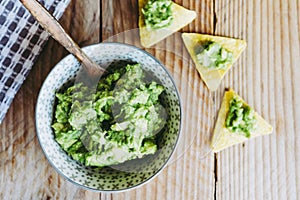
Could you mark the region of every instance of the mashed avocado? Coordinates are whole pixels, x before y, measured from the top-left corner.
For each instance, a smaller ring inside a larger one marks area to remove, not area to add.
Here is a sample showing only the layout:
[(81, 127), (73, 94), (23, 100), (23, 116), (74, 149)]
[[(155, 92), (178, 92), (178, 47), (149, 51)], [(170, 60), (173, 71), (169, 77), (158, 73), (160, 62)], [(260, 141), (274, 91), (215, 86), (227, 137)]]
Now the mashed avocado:
[(96, 92), (91, 93), (88, 87), (80, 83), (74, 85), (61, 92), (56, 92), (57, 101), (57, 105), (55, 109), (54, 118), (52, 126), (54, 130), (56, 140), (65, 151), (74, 159), (88, 166), (106, 166), (121, 163), (132, 159), (144, 157), (144, 155), (153, 154), (157, 151), (156, 136), (161, 131), (165, 124), (166, 118), (163, 106), (160, 103), (159, 96), (164, 90), (163, 86), (153, 81), (146, 81), (145, 74), (139, 64), (132, 64), (114, 70), (99, 81)]
[(250, 131), (254, 129), (255, 120), (254, 111), (248, 106), (243, 104), (243, 102), (239, 99), (235, 97), (230, 101), (229, 111), (225, 122), (226, 129), (227, 128), (233, 132), (243, 133), (246, 137), (250, 138)]
[(209, 41), (205, 43), (197, 46), (197, 61), (202, 65), (208, 68), (215, 69), (221, 69), (225, 68), (228, 63), (233, 63), (233, 56), (232, 52), (227, 51), (226, 49), (222, 48), (220, 44), (213, 42)]
[(166, 27), (170, 25), (173, 20), (172, 11), (171, 6), (172, 8), (172, 1), (170, 0), (148, 0), (148, 1), (142, 11), (144, 17), (146, 28), (153, 29), (158, 29)]

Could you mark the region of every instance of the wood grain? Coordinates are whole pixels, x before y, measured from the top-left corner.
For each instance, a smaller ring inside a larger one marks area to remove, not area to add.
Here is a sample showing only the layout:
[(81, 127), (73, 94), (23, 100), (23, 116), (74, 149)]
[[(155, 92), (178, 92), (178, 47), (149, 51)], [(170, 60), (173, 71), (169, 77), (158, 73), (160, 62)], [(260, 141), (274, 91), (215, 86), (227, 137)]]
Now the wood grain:
[[(184, 113), (183, 118), (182, 137), (170, 162), (160, 175), (148, 183), (131, 191), (114, 194), (91, 192), (74, 185), (58, 174), (46, 159), (38, 143), (35, 128), (35, 105), (39, 90), (45, 78), (54, 65), (67, 54), (66, 50), (54, 41), (50, 39), (17, 95), (0, 127), (0, 183), (0, 199), (99, 199), (103, 200), (160, 199), (275, 199), (300, 199), (300, 137), (300, 99), (299, 69), (300, 57), (300, 1), (294, 0), (285, 1), (281, 0), (254, 1), (238, 0), (175, 0), (175, 2), (197, 12), (197, 18), (189, 25), (183, 28), (180, 32), (193, 32), (213, 34), (244, 39), (248, 42), (248, 47), (234, 66), (224, 78), (220, 87), (216, 92), (210, 93), (201, 80), (182, 42), (180, 33), (174, 34), (153, 47), (144, 49), (159, 59), (167, 68), (173, 77), (181, 95)], [(76, 42), (83, 46), (104, 41), (116, 41), (131, 44), (140, 47), (137, 23), (137, 0), (73, 0), (60, 21)], [(230, 87), (236, 91), (268, 121), (275, 127), (272, 135), (261, 137), (227, 149), (217, 154), (210, 153), (209, 142), (215, 119), (224, 93), (224, 89)]]
[(299, 22), (297, 18), (299, 14), (299, 2), (291, 0), (287, 2), (278, 0), (272, 1), (248, 1), (228, 0), (226, 1), (219, 1), (215, 4), (217, 21), (215, 34), (245, 39), (248, 44), (246, 51), (238, 62), (225, 78), (216, 98), (217, 100), (221, 96), (225, 87), (230, 87), (234, 89), (268, 121), (274, 126), (273, 135), (261, 137), (223, 151), (217, 155), (217, 182), (216, 195), (217, 199), (299, 199), (299, 167), (299, 115), (300, 111), (299, 106), (300, 101), (296, 98), (299, 94), (299, 81), (294, 78), (299, 75)]
[[(213, 106), (209, 93), (205, 87), (192, 63), (186, 50), (183, 45), (180, 33), (177, 33), (153, 47), (145, 49), (161, 61), (167, 68), (173, 77), (180, 91), (184, 112), (183, 121), (182, 136), (178, 148), (166, 169), (162, 171), (158, 177), (141, 187), (132, 191), (118, 194), (108, 195), (114, 199), (213, 199), (214, 189), (214, 157), (209, 148), (209, 140), (211, 129), (210, 125), (213, 120)], [(131, 1), (127, 4), (123, 4), (119, 7), (119, 1), (102, 1), (104, 23), (102, 31), (103, 41), (109, 41), (122, 42), (140, 47), (141, 48), (137, 26), (138, 22), (138, 17), (133, 11), (138, 13), (136, 1)], [(193, 31), (196, 29), (202, 29), (202, 31), (212, 31), (212, 14), (213, 4), (203, 1), (201, 5), (207, 10), (199, 16), (194, 24), (184, 28), (182, 31)], [(196, 10), (200, 14), (200, 4), (186, 3), (187, 1), (177, 1), (190, 9)], [(125, 18), (132, 22), (131, 26), (126, 22), (119, 24)], [(105, 13), (106, 9), (110, 12)], [(206, 23), (198, 23), (202, 21)]]
[[(53, 40), (50, 38), (32, 69), (29, 75), (16, 96), (5, 118), (0, 127), (0, 182), (6, 184), (0, 184), (0, 199), (81, 199), (86, 195), (86, 191), (75, 186), (63, 178), (54, 170), (46, 159), (40, 147), (36, 136), (35, 125), (35, 105), (39, 90), (45, 78), (55, 64), (67, 54), (66, 50)], [(73, 1), (64, 14), (61, 23), (76, 41), (82, 45), (86, 45), (98, 42), (100, 37), (99, 32), (100, 23), (95, 24), (95, 19), (88, 17), (92, 12), (99, 16), (100, 1), (97, 5), (94, 0), (89, 0), (84, 3)], [(99, 197), (99, 194), (89, 193), (88, 198)], [(82, 35), (78, 35), (78, 31), (73, 30), (79, 30)], [(78, 14), (73, 14), (77, 10)]]

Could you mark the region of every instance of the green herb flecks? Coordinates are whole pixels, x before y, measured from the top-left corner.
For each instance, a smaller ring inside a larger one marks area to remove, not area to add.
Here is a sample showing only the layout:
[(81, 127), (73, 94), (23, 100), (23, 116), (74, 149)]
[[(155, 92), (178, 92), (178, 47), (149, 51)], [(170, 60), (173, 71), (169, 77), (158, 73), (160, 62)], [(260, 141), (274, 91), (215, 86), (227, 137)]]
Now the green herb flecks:
[(233, 63), (233, 54), (225, 49), (219, 44), (214, 42), (209, 41), (203, 44), (199, 44), (197, 47), (196, 52), (197, 59), (200, 64), (208, 68), (215, 69), (224, 69), (228, 63)]
[(149, 0), (145, 6), (146, 7), (142, 8), (142, 13), (144, 17), (146, 28), (151, 29), (158, 29), (163, 28), (168, 26), (172, 23), (173, 19), (172, 12), (172, 1), (170, 0)]
[(255, 118), (253, 109), (246, 105), (239, 99), (235, 97), (230, 101), (229, 111), (225, 122), (225, 124), (226, 128), (235, 133), (243, 133), (245, 137), (249, 138), (251, 136), (249, 132), (255, 129), (255, 124), (256, 120)]
[(55, 139), (66, 152), (74, 159), (88, 166), (106, 166), (120, 163), (147, 155), (155, 153), (157, 149), (156, 138), (158, 133), (162, 130), (165, 125), (166, 119), (166, 114), (160, 102), (159, 97), (164, 90), (163, 86), (153, 81), (147, 81), (144, 72), (139, 64), (133, 64), (114, 69), (113, 73), (110, 73), (100, 80), (98, 84), (96, 93), (91, 93), (88, 87), (80, 83), (72, 86), (68, 88), (63, 92), (56, 93), (57, 100), (52, 127), (55, 134)]

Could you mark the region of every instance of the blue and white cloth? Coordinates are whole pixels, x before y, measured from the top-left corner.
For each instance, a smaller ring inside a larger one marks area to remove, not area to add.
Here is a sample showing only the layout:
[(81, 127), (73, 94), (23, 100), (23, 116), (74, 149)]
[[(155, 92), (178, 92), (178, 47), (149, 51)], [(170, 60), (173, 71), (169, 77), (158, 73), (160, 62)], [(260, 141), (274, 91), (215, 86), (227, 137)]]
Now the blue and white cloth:
[[(35, 20), (22, 4), (19, 0), (0, 0), (0, 124), (2, 122), (9, 107), (12, 102), (15, 95), (26, 78), (31, 69), (31, 68), (42, 49), (49, 36)], [(62, 15), (70, 1), (71, 0), (41, 0), (40, 2), (51, 12), (56, 19), (59, 19)]]

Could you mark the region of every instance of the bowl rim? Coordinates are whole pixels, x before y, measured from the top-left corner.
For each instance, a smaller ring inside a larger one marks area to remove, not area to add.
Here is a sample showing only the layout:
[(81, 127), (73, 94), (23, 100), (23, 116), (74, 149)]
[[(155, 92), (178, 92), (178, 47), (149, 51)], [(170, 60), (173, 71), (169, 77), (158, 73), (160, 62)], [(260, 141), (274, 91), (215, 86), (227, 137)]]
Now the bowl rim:
[(128, 44), (119, 42), (102, 42), (82, 47), (83, 51), (88, 54), (87, 51), (91, 48), (99, 46), (113, 45), (120, 46), (125, 46), (132, 49), (136, 51), (140, 51), (141, 52), (152, 59), (165, 71), (173, 85), (175, 89), (176, 96), (178, 100), (179, 114), (180, 117), (177, 137), (171, 152), (166, 160), (153, 175), (150, 176), (145, 180), (137, 184), (123, 189), (109, 190), (94, 188), (78, 183), (64, 174), (53, 162), (50, 158), (45, 149), (43, 144), (42, 144), (40, 136), (40, 132), (38, 128), (38, 118), (37, 116), (38, 112), (38, 108), (40, 104), (41, 92), (44, 88), (46, 83), (50, 78), (51, 73), (53, 73), (54, 69), (61, 65), (66, 59), (70, 58), (73, 60), (77, 60), (72, 54), (68, 54), (55, 64), (47, 75), (42, 84), (39, 91), (35, 108), (35, 120), (36, 136), (37, 134), (39, 144), (47, 160), (57, 173), (61, 175), (65, 179), (77, 186), (81, 188), (96, 192), (109, 193), (116, 193), (128, 191), (142, 186), (151, 181), (163, 171), (169, 162), (174, 153), (177, 148), (180, 137), (182, 130), (182, 103), (179, 91), (173, 78), (168, 70), (162, 62), (156, 57), (145, 50), (140, 48), (133, 45)]

